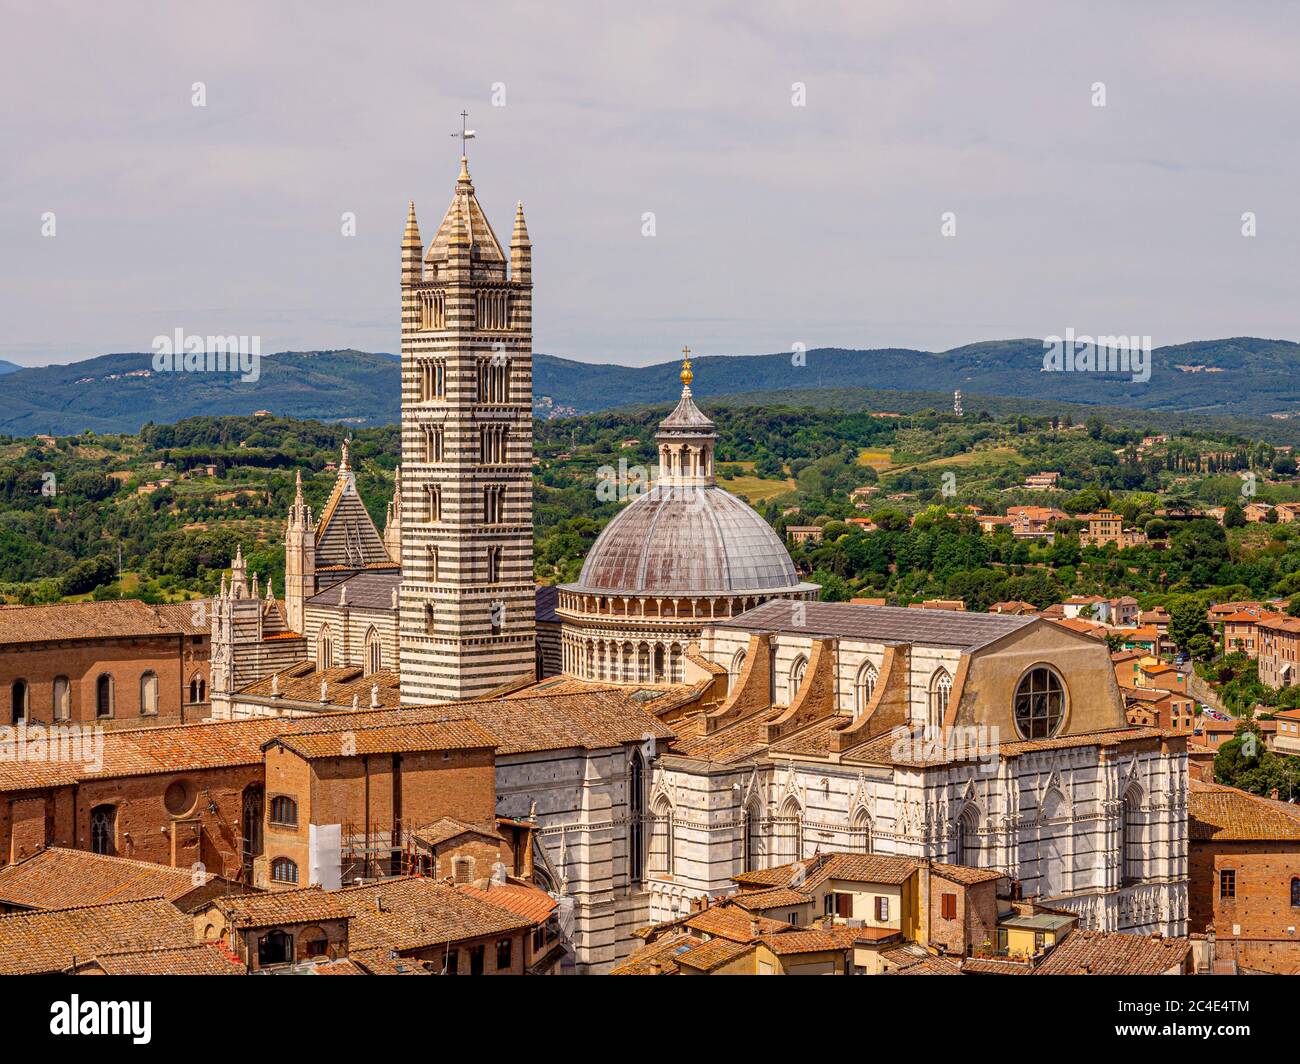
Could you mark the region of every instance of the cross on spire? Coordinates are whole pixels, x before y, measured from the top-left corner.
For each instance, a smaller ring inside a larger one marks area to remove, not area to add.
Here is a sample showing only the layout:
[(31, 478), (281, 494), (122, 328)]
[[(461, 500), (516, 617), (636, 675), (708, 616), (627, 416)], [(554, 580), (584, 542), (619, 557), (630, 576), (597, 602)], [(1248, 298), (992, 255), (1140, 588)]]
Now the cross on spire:
[(688, 346), (682, 347), (683, 361), (682, 369), (680, 373), (680, 378), (687, 391), (693, 378), (693, 374), (691, 368), (690, 356), (691, 352)]
[(451, 136), (460, 138), (462, 142), (462, 158), (467, 157), (466, 143), (468, 139), (474, 139), (476, 136), (476, 132), (467, 128), (468, 111), (463, 110), (459, 113), (462, 119), (462, 130), (458, 132), (452, 132)]

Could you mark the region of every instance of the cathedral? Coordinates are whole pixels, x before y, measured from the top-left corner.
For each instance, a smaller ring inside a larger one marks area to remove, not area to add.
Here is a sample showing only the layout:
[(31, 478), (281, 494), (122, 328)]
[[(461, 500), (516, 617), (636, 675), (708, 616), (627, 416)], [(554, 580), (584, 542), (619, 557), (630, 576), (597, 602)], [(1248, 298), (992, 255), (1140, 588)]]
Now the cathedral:
[(389, 708), (510, 696), (591, 693), (656, 720), (639, 742), (604, 736), (586, 722), (588, 741), (568, 749), (500, 749), (496, 759), (498, 815), (532, 824), (537, 877), (560, 901), (577, 971), (605, 972), (634, 949), (637, 929), (734, 890), (733, 876), (833, 851), (884, 854), (1003, 870), (1025, 897), (1078, 914), (1085, 928), (1180, 935), (1187, 929), (1187, 759), (1184, 740), (1155, 728), (1129, 726), (1106, 645), (1042, 619), (817, 602), (818, 587), (802, 580), (779, 537), (750, 507), (715, 483), (715, 426), (693, 400), (687, 360), (680, 402), (658, 427), (659, 478), (650, 491), (627, 504), (598, 537), (575, 583), (538, 589), (532, 562), (531, 245), (521, 204), (516, 208), (507, 257), (479, 203), (463, 156), (451, 203), (426, 247), (411, 203), (401, 244), (401, 456), (397, 486), (382, 533), (361, 504), (345, 444), (333, 492), (318, 517), (303, 504), (301, 484), (285, 525), (286, 585), (282, 602), (237, 557), (213, 607), (212, 713), (215, 718)]

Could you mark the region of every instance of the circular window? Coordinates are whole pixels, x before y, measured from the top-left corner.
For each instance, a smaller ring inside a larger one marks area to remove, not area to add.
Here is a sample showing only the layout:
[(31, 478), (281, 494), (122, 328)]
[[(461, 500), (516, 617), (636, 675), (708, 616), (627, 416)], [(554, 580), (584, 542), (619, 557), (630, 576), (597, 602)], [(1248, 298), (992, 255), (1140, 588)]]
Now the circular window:
[(1032, 669), (1022, 678), (1016, 690), (1014, 705), (1015, 723), (1021, 735), (1027, 739), (1041, 739), (1053, 736), (1059, 728), (1064, 715), (1065, 699), (1064, 689), (1057, 674), (1047, 667), (1040, 666)]
[(180, 817), (190, 811), (194, 804), (194, 794), (190, 785), (185, 780), (177, 780), (168, 785), (164, 793), (164, 806), (172, 816)]

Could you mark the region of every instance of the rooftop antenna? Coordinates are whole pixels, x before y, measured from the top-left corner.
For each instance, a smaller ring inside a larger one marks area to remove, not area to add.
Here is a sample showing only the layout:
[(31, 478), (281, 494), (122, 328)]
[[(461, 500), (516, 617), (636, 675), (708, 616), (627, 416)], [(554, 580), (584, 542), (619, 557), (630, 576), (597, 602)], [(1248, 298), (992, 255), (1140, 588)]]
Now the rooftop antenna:
[(449, 136), (458, 137), (462, 140), (462, 158), (467, 158), (467, 147), (466, 142), (470, 139), (474, 139), (476, 135), (475, 131), (467, 128), (468, 111), (463, 110), (459, 113), (462, 118), (462, 130), (458, 132), (454, 132)]

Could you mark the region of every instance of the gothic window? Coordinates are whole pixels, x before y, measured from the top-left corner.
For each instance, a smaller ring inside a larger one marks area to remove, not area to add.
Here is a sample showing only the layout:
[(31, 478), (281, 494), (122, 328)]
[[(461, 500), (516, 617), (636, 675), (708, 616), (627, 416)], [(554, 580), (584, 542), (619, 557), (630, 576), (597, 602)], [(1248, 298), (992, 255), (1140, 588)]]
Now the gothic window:
[(253, 784), (245, 788), (242, 795), (241, 812), (242, 842), (242, 857), (246, 880), (251, 873), (253, 860), (263, 852), (263, 818), (264, 792), (262, 786)]
[(746, 650), (741, 650), (736, 652), (732, 659), (729, 671), (729, 692), (735, 689), (742, 673), (746, 658)]
[(442, 492), (441, 485), (431, 484), (426, 486), (427, 499), (426, 506), (428, 522), (435, 523), (441, 520), (442, 516), (441, 512)]
[(1136, 789), (1130, 789), (1125, 795), (1122, 813), (1122, 878), (1125, 885), (1136, 883), (1142, 879), (1143, 865), (1143, 845), (1139, 795)]
[(111, 805), (99, 805), (92, 809), (90, 817), (90, 829), (91, 851), (97, 854), (112, 856), (116, 854), (116, 808)]
[(436, 631), (435, 614), (433, 603), (426, 603), (424, 606), (424, 623), (426, 635), (434, 635)]
[(489, 546), (486, 551), (487, 557), (487, 578), (488, 582), (493, 583), (498, 582), (501, 578), (502, 547), (498, 546)]
[(274, 860), (271, 867), (271, 877), (274, 882), (286, 884), (297, 884), (299, 880), (298, 865), (288, 858), (281, 857)]
[(972, 867), (980, 867), (981, 846), (979, 836), (979, 819), (977, 810), (972, 806), (967, 806), (958, 817), (956, 824), (956, 834), (955, 847), (957, 864)]
[(941, 726), (947, 711), (951, 695), (952, 679), (950, 675), (946, 670), (941, 668), (935, 672), (931, 679), (928, 697), (928, 706), (927, 723), (935, 728)]
[(206, 700), (206, 685), (200, 674), (195, 674), (191, 679), (189, 687), (189, 699), (190, 703), (200, 703)]
[(428, 547), (429, 573), (430, 579), (436, 582), (439, 576), (439, 551), (437, 546), (432, 545)]
[(871, 825), (870, 817), (866, 809), (860, 808), (854, 813), (851, 823), (851, 827), (853, 838), (853, 851), (861, 853), (871, 853), (873, 848)]
[(109, 674), (102, 674), (97, 678), (96, 687), (96, 717), (101, 718), (108, 718), (114, 715), (114, 680)]
[(662, 794), (653, 805), (649, 859), (649, 867), (652, 874), (671, 876), (674, 870), (674, 837), (672, 815), (672, 806)]
[(745, 871), (754, 871), (763, 867), (763, 848), (761, 812), (758, 802), (752, 802), (745, 808), (743, 828), (743, 859)]
[(71, 691), (69, 679), (65, 676), (57, 676), (53, 684), (53, 719), (57, 721), (65, 721), (71, 718)]
[(332, 631), (328, 625), (323, 625), (318, 634), (317, 647), (317, 671), (323, 671), (333, 667), (333, 646)]
[(1017, 728), (1024, 739), (1041, 739), (1053, 736), (1059, 728), (1064, 714), (1065, 699), (1064, 690), (1060, 679), (1054, 671), (1044, 666), (1039, 666), (1030, 670), (1021, 680), (1017, 687), (1014, 699), (1014, 715)]
[(854, 717), (859, 716), (868, 706), (873, 696), (878, 677), (874, 665), (867, 661), (859, 669), (855, 680), (854, 691)]
[(1050, 898), (1065, 892), (1067, 888), (1066, 875), (1067, 862), (1066, 843), (1070, 825), (1066, 821), (1066, 810), (1065, 799), (1054, 787), (1045, 796), (1040, 814), (1043, 826), (1040, 830), (1039, 855), (1041, 895)]
[(368, 629), (365, 639), (364, 675), (370, 675), (382, 668), (382, 646), (378, 631), (373, 626)]
[(1300, 877), (1293, 877), (1290, 882), (1290, 903), (1292, 907), (1300, 907)]
[(629, 880), (634, 883), (639, 883), (643, 877), (644, 861), (645, 772), (645, 765), (640, 750), (632, 749), (628, 772), (628, 858)]
[(803, 836), (802, 811), (796, 799), (791, 795), (782, 806), (778, 824), (779, 835), (778, 842), (778, 865), (790, 863), (802, 859)]
[(789, 672), (788, 702), (793, 702), (802, 683), (807, 667), (807, 658), (800, 654), (792, 665)]
[(29, 712), (29, 687), (26, 679), (16, 679), (11, 686), (11, 721), (16, 724), (28, 718)]
[(158, 677), (153, 671), (143, 673), (140, 679), (140, 715), (156, 715), (158, 711)]

